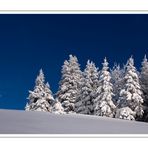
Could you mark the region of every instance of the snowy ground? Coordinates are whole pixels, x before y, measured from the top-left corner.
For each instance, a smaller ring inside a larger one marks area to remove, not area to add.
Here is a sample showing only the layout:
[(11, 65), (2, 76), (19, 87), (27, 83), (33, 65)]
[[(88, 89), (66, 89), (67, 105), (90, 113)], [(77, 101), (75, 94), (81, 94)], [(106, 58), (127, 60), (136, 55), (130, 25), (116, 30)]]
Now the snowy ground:
[(0, 134), (148, 134), (148, 123), (136, 122), (132, 121), (128, 121), (103, 117), (92, 116), (80, 115), (57, 115), (48, 113), (40, 112), (30, 112), (11, 110), (0, 110)]

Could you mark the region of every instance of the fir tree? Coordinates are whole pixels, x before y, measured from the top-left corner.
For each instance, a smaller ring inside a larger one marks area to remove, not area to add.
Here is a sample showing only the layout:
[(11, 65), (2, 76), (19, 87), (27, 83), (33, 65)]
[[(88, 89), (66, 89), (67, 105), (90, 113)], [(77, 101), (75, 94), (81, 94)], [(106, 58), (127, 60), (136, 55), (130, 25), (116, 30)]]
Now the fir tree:
[(97, 86), (98, 88), (98, 78), (99, 74), (98, 70), (93, 62), (90, 62), (88, 59), (86, 67), (83, 73), (83, 77), (80, 94), (76, 103), (76, 111), (77, 113), (86, 114), (94, 114), (94, 104), (93, 106), (94, 100), (93, 102), (94, 98), (94, 91), (95, 93)]
[(50, 87), (48, 83), (47, 84), (43, 84), (45, 83), (45, 79), (44, 74), (42, 70), (43, 69), (41, 69), (38, 76), (37, 77), (35, 84), (34, 90), (33, 91), (29, 91), (29, 95), (28, 100), (29, 98), (29, 103), (27, 103), (26, 108), (27, 111), (40, 111), (51, 112), (52, 110), (52, 105), (54, 101), (54, 99), (52, 95), (52, 93), (50, 89)]
[(57, 100), (56, 99), (53, 105), (52, 112), (52, 113), (59, 114), (65, 114), (64, 109), (62, 106), (62, 104)]
[(141, 87), (143, 92), (144, 106), (144, 114), (143, 119), (144, 121), (148, 121), (148, 61), (146, 55), (145, 56), (142, 63), (141, 73), (140, 77)]
[[(127, 108), (127, 107), (131, 109), (127, 111), (127, 120), (132, 119), (133, 121), (136, 117), (137, 119), (143, 115), (143, 107), (142, 105), (143, 101), (141, 88), (139, 83), (139, 79), (136, 68), (134, 66), (134, 61), (132, 57), (128, 60), (126, 67), (126, 70), (124, 80), (124, 87), (120, 92), (120, 99), (118, 101), (118, 105), (120, 109)], [(132, 110), (134, 113), (131, 114), (130, 112), (131, 112), (130, 110)], [(132, 118), (128, 116), (128, 115), (133, 116)]]
[(113, 94), (114, 96), (113, 91), (113, 87), (111, 83), (111, 79), (110, 72), (107, 70), (109, 69), (107, 59), (105, 58), (104, 60), (103, 67), (100, 74), (99, 79), (99, 87), (97, 88), (96, 95), (94, 102), (94, 111), (95, 115), (102, 116), (113, 117), (114, 115), (115, 108), (116, 108), (112, 100)]
[(128, 107), (125, 107), (117, 109), (116, 113), (115, 118), (118, 118), (128, 120), (135, 120), (134, 115), (135, 117), (135, 112), (133, 111)]
[(123, 71), (125, 71), (123, 67), (123, 69), (120, 68), (120, 65), (114, 64), (113, 70), (112, 68), (111, 71), (111, 82), (113, 85), (113, 94), (114, 92), (113, 100), (116, 105), (120, 95), (119, 94), (123, 86), (123, 82), (124, 74), (125, 72)]
[(56, 97), (61, 103), (63, 108), (66, 113), (74, 113), (75, 111), (75, 103), (76, 99), (78, 96), (80, 91), (80, 87), (81, 83), (82, 73), (80, 69), (80, 65), (79, 64), (76, 56), (73, 56), (71, 55), (70, 54), (68, 62), (66, 59), (62, 68), (62, 77), (60, 83), (59, 89), (57, 93)]

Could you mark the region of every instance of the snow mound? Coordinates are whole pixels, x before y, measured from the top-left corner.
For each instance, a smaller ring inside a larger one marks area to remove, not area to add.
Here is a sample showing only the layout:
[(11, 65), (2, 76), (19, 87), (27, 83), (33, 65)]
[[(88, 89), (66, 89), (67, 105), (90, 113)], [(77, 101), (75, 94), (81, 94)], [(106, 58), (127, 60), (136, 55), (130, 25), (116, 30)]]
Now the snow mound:
[(33, 111), (29, 111), (7, 110), (0, 110), (0, 134), (148, 134), (148, 123), (139, 122), (133, 121), (128, 121), (119, 119), (115, 119), (106, 117), (92, 116), (88, 115), (66, 114), (53, 114), (46, 112)]

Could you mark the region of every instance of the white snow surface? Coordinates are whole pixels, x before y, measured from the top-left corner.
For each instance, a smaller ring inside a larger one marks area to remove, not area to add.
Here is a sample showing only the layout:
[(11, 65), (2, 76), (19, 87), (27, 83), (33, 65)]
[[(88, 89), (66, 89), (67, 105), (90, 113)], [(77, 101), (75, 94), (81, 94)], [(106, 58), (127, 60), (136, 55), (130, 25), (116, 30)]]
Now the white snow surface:
[(68, 114), (54, 114), (46, 112), (32, 111), (7, 110), (0, 110), (0, 134), (148, 134), (148, 123), (133, 121), (124, 120), (120, 119), (115, 119), (107, 117), (103, 117), (86, 115)]

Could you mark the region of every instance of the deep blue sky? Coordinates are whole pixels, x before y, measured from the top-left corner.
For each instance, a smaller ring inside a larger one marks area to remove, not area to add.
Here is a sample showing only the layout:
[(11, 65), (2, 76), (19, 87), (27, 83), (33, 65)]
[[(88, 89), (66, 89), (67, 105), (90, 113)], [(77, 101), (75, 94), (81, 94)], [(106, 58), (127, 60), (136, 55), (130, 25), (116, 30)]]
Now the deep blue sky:
[(61, 67), (65, 59), (67, 59), (69, 54), (73, 54), (77, 56), (81, 65), (82, 69), (84, 69), (87, 59), (93, 60), (100, 69), (102, 67), (101, 62), (106, 55), (111, 67), (115, 61), (121, 63), (126, 63), (127, 58), (129, 58), (131, 54), (134, 56), (137, 68), (139, 68), (142, 59), (148, 48), (148, 15), (99, 15), (101, 14), (95, 15), (50, 15), (52, 14), (44, 15), (5, 15), (0, 14), (0, 19), (0, 108), (11, 109), (23, 109), (27, 101), (28, 93), (28, 89), (32, 90), (34, 86), (34, 82), (40, 68), (43, 68), (47, 81), (51, 84), (51, 89), (54, 93), (58, 90), (58, 85), (61, 75)]

